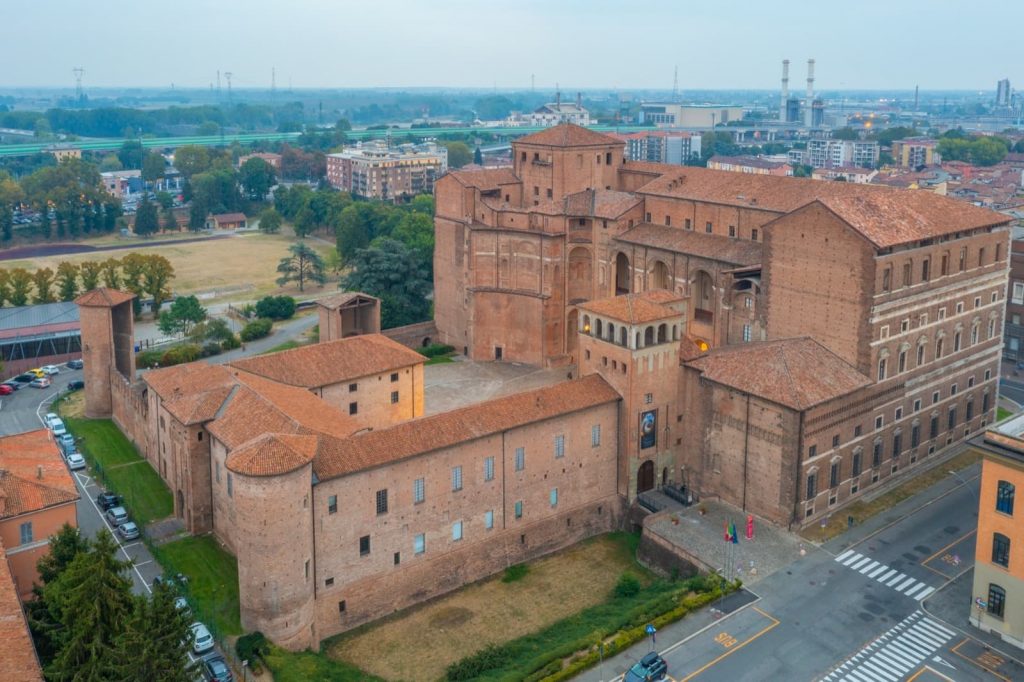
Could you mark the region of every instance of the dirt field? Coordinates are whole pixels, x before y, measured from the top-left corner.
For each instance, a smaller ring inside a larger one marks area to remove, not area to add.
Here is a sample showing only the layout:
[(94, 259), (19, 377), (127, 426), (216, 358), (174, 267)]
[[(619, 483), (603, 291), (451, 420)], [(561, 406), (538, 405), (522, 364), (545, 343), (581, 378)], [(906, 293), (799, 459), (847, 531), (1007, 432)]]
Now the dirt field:
[(442, 678), (447, 665), (490, 643), (501, 643), (535, 631), (604, 600), (622, 573), (628, 570), (640, 573), (622, 544), (606, 537), (583, 543), (561, 553), (533, 562), (527, 575), (516, 582), (503, 583), (500, 575), (462, 589), (422, 607), (417, 607), (350, 637), (341, 638), (327, 649), (327, 655), (356, 665), (368, 672), (388, 679), (418, 681)]
[[(176, 244), (172, 242), (161, 245), (146, 246), (142, 241), (134, 251), (145, 254), (159, 254), (169, 259), (175, 270), (176, 276), (172, 284), (175, 294), (197, 294), (203, 304), (249, 300), (253, 300), (269, 294), (287, 293), (293, 295), (298, 293), (297, 286), (291, 285), (283, 289), (276, 286), (277, 264), (287, 253), (287, 248), (295, 240), (288, 236), (250, 233), (227, 238)], [(104, 260), (110, 257), (120, 258), (131, 251), (119, 249), (58, 256), (44, 256), (28, 259), (4, 262), (2, 266), (8, 269), (22, 267), (32, 271), (41, 267), (49, 267), (56, 270), (58, 263), (65, 260), (76, 264), (89, 260)], [(319, 241), (311, 240), (307, 243), (324, 256), (331, 248)], [(319, 290), (315, 286), (306, 288), (308, 294)], [(329, 281), (325, 288), (334, 289), (337, 285)]]

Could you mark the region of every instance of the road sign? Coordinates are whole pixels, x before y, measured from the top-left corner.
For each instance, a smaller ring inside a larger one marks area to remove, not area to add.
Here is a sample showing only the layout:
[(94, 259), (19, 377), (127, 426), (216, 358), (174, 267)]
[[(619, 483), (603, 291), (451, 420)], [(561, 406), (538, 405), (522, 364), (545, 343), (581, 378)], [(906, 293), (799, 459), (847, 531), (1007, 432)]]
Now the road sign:
[(656, 629), (652, 624), (648, 624), (647, 626), (646, 624), (645, 630), (646, 634), (650, 635), (654, 635), (655, 634), (657, 630)]

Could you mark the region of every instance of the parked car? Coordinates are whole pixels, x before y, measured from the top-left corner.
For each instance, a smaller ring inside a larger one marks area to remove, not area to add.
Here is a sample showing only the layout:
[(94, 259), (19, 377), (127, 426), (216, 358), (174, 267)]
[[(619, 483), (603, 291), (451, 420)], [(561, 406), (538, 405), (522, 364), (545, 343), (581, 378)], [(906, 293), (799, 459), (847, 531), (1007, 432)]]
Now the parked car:
[(85, 381), (81, 380), (74, 380), (69, 382), (67, 387), (69, 391), (73, 391), (80, 390), (84, 389), (85, 385)]
[(46, 376), (46, 374), (43, 369), (39, 368), (28, 369), (26, 373), (34, 374), (36, 378), (42, 378)]
[(213, 648), (215, 644), (213, 637), (205, 625), (200, 622), (195, 622), (190, 627), (193, 634), (193, 649), (194, 653), (201, 654)]
[(33, 381), (38, 378), (35, 374), (31, 373), (24, 373), (15, 377), (11, 380), (20, 384), (23, 386), (29, 384)]
[(155, 577), (152, 583), (155, 586), (161, 584), (166, 584), (175, 589), (182, 587), (188, 583), (188, 578), (180, 572), (174, 575), (164, 575)]
[(51, 422), (49, 426), (55, 438), (59, 438), (67, 434), (67, 430), (66, 426), (63, 421), (59, 417), (55, 421)]
[(13, 394), (12, 393), (17, 390), (17, 386), (10, 383), (5, 382), (0, 384), (0, 396)]
[(629, 670), (623, 678), (623, 682), (648, 682), (665, 679), (667, 675), (667, 664), (662, 657), (655, 652), (650, 652), (643, 657), (633, 666)]
[(45, 423), (47, 424), (48, 428), (52, 428), (53, 424), (57, 421), (61, 421), (60, 417), (55, 413), (50, 412), (46, 414), (44, 418)]
[(57, 444), (62, 453), (66, 456), (76, 451), (76, 445), (74, 436), (68, 432), (56, 437)]
[(123, 500), (119, 495), (111, 492), (103, 492), (98, 495), (96, 499), (96, 503), (101, 510), (105, 512), (115, 507), (121, 507)]
[(80, 359), (74, 359), (67, 361), (66, 366), (70, 369), (82, 369), (84, 365), (83, 360), (79, 358)]
[(205, 679), (209, 682), (233, 682), (233, 675), (228, 665), (225, 660), (220, 654), (209, 656), (203, 660), (203, 670), (205, 675)]
[(189, 604), (185, 597), (180, 596), (176, 598), (174, 603), (177, 610), (187, 613), (190, 613), (191, 611)]
[(67, 455), (67, 463), (70, 470), (74, 471), (86, 468), (86, 461), (82, 455), (76, 452)]
[(133, 522), (129, 521), (122, 524), (117, 527), (117, 532), (123, 539), (128, 540), (138, 539), (140, 536), (140, 532), (138, 526)]
[(46, 375), (55, 375), (60, 373), (59, 367), (55, 365), (46, 365), (40, 368)]
[(51, 383), (50, 379), (46, 377), (38, 377), (29, 383), (31, 387), (38, 388), (46, 388), (50, 387)]
[(108, 521), (115, 527), (120, 525), (128, 521), (128, 514), (124, 507), (120, 506), (116, 506), (107, 510), (105, 515)]

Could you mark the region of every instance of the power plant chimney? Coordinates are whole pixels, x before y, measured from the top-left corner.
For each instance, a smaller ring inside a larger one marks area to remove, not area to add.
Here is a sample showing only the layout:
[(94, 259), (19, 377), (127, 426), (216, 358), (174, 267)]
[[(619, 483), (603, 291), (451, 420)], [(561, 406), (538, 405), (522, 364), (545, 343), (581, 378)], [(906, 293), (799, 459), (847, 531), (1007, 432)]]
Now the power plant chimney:
[(782, 88), (779, 115), (780, 122), (786, 122), (787, 118), (787, 104), (789, 96), (789, 67), (790, 61), (785, 58), (782, 63), (782, 77), (781, 82)]
[(807, 87), (805, 109), (805, 125), (809, 128), (813, 126), (813, 111), (814, 89), (814, 71), (815, 59), (808, 59), (808, 66)]

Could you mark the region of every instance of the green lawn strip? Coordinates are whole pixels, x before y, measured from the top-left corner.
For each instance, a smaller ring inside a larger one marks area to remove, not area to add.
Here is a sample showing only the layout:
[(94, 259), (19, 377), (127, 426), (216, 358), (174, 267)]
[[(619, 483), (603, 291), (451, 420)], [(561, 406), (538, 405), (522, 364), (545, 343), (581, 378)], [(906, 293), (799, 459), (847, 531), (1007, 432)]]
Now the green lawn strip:
[(209, 626), (217, 637), (222, 638), (227, 635), (239, 635), (243, 633), (240, 621), (238, 571), (236, 558), (222, 548), (211, 535), (186, 538), (161, 545), (151, 545), (150, 549), (167, 574), (181, 573), (188, 577), (187, 593), (195, 618)]
[(430, 365), (442, 364), (446, 363), (450, 363), (455, 362), (450, 355), (441, 355), (439, 356), (435, 356), (427, 360), (424, 364), (425, 366)]
[(288, 340), (259, 353), (260, 355), (273, 353), (281, 351), (293, 349), (299, 347), (300, 345), (304, 345), (295, 340)]
[(81, 438), (79, 448), (100, 479), (113, 491), (123, 497), (127, 508), (133, 520), (142, 525), (164, 518), (173, 513), (173, 499), (170, 491), (152, 467), (144, 460), (111, 420), (94, 420), (70, 418), (65, 421), (71, 433), (77, 438)]
[(1011, 416), (1015, 413), (1002, 407), (997, 407), (997, 421), (1001, 421), (1006, 418)]
[(371, 675), (351, 664), (335, 660), (321, 653), (307, 651), (291, 653), (271, 644), (270, 654), (263, 658), (272, 672), (275, 682), (306, 682), (312, 680), (327, 682), (380, 682), (380, 678)]

